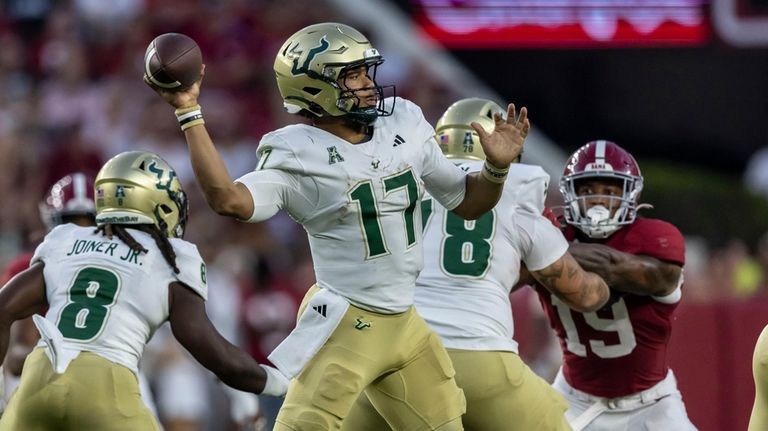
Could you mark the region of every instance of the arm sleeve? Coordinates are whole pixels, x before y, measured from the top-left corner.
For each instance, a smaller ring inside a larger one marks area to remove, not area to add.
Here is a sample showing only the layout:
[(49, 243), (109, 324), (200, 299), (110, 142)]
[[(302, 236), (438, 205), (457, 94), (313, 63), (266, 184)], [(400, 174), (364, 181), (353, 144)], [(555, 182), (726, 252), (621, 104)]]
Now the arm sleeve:
[(281, 171), (273, 169), (269, 169), (251, 172), (237, 179), (236, 181), (246, 186), (250, 192), (254, 203), (254, 212), (247, 221), (250, 222), (259, 222), (267, 219), (271, 217), (280, 209), (290, 210), (288, 203), (291, 199), (291, 193), (298, 190), (298, 181), (291, 175)]
[(314, 206), (313, 201), (306, 196), (308, 184), (314, 187), (314, 182), (308, 181), (300, 181), (299, 177), (305, 170), (286, 141), (277, 136), (269, 134), (263, 138), (258, 151), (259, 161), (256, 170), (246, 174), (236, 180), (246, 186), (250, 192), (254, 203), (254, 211), (247, 222), (258, 222), (272, 217), (280, 208), (285, 210), (295, 219), (301, 222)]
[(433, 197), (444, 207), (449, 210), (455, 209), (464, 199), (466, 191), (466, 173), (443, 155), (436, 140), (432, 137), (424, 143), (424, 170), (422, 175), (422, 179), (429, 194)]
[(516, 210), (514, 214), (518, 220), (517, 227), (518, 236), (522, 242), (521, 257), (530, 271), (538, 271), (547, 267), (562, 257), (568, 249), (568, 243), (558, 229), (554, 227), (550, 221), (542, 215), (524, 210)]

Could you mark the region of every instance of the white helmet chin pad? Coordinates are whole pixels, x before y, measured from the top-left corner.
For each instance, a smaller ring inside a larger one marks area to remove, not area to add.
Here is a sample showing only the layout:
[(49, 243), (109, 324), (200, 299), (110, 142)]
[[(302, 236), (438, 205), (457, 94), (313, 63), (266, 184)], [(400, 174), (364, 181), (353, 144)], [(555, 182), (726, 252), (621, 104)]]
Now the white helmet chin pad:
[(576, 226), (591, 238), (606, 238), (618, 229), (620, 226), (617, 222), (621, 209), (617, 210), (613, 217), (610, 216), (610, 210), (602, 205), (597, 205), (587, 209), (585, 216), (581, 219), (581, 223)]
[(590, 208), (586, 212), (586, 216), (590, 223), (594, 225), (605, 224), (610, 217), (610, 211), (602, 205), (597, 205)]

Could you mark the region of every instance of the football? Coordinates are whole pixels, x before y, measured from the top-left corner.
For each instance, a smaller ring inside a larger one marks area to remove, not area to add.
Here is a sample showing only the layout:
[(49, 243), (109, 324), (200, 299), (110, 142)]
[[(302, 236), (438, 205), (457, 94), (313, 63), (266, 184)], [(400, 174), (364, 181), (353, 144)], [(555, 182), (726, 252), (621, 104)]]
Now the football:
[(145, 53), (144, 62), (146, 76), (153, 85), (171, 91), (182, 90), (190, 86), (199, 79), (202, 65), (202, 56), (200, 48), (192, 38), (180, 33), (165, 33), (158, 36), (150, 42)]

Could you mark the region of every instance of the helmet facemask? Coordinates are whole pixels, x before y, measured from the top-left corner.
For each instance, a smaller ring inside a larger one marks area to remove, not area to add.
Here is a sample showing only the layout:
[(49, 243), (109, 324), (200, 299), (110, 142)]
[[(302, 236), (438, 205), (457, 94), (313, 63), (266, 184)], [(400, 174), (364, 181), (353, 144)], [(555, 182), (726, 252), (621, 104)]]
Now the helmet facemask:
[[(345, 117), (354, 123), (358, 124), (367, 125), (372, 124), (377, 118), (391, 115), (394, 108), (394, 103), (391, 107), (386, 107), (384, 101), (385, 97), (384, 92), (390, 89), (394, 95), (394, 85), (384, 87), (378, 86), (376, 82), (376, 74), (378, 66), (383, 63), (383, 59), (379, 57), (371, 61), (365, 60), (359, 64), (354, 63), (343, 68), (339, 73), (340, 89), (340, 94), (336, 104), (340, 111), (346, 112)], [(366, 67), (365, 72), (373, 84), (373, 86), (350, 90), (346, 82), (348, 74), (361, 67)], [(373, 91), (377, 100), (376, 105), (372, 106), (361, 107), (358, 92)]]
[[(567, 223), (575, 226), (591, 238), (605, 239), (622, 227), (634, 222), (637, 214), (639, 196), (643, 186), (643, 178), (618, 172), (604, 171), (592, 172), (584, 172), (563, 176), (560, 183), (560, 190), (565, 200), (565, 207), (564, 216)], [(584, 181), (613, 182), (621, 185), (622, 193), (617, 195), (578, 194), (578, 185)], [(601, 205), (594, 205), (590, 207), (589, 203), (595, 200), (608, 202), (608, 207)]]

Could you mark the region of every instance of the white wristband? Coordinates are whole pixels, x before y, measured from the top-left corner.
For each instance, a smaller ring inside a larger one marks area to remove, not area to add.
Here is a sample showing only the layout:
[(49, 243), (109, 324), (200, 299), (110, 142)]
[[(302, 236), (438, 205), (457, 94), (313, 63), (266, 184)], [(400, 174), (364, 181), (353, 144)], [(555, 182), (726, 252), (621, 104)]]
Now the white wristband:
[(482, 169), (482, 174), (488, 181), (499, 184), (504, 183), (509, 171), (509, 167), (504, 169), (500, 169), (494, 166), (486, 160)]
[(196, 125), (205, 124), (200, 105), (195, 105), (190, 107), (177, 109), (175, 110), (175, 114), (180, 125), (182, 131), (186, 130), (191, 127)]
[(267, 372), (267, 378), (264, 389), (260, 394), (282, 397), (286, 394), (290, 382), (278, 369), (264, 364), (259, 364)]

